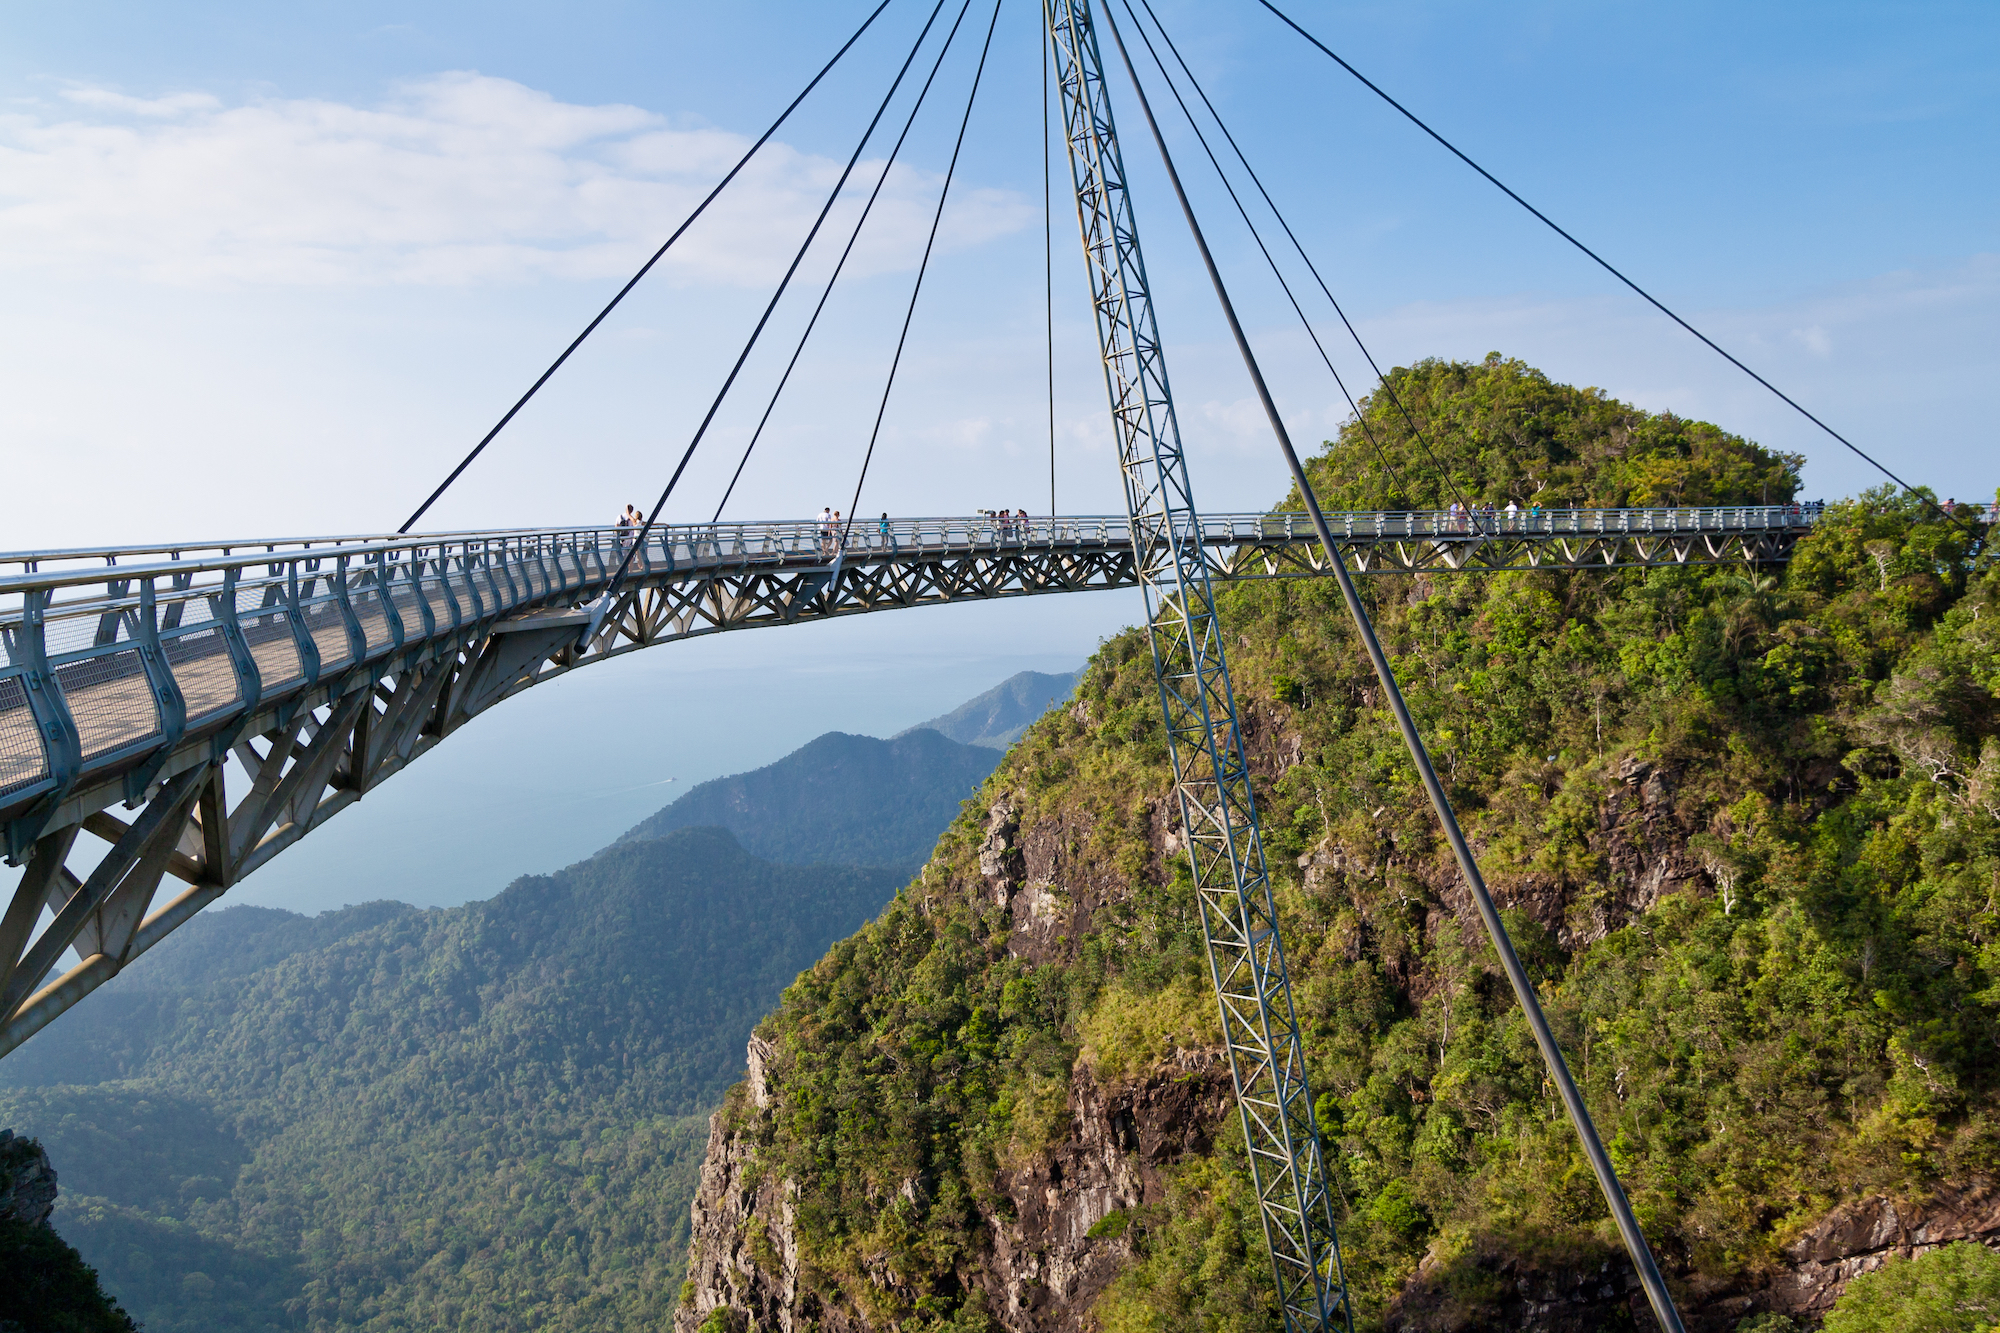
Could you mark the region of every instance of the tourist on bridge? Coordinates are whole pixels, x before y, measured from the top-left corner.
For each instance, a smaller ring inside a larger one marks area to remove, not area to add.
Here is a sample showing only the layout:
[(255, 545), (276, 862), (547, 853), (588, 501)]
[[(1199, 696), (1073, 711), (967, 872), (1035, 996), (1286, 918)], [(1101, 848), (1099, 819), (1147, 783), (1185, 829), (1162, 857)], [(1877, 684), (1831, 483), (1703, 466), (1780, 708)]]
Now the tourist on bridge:
[(1511, 497), (1505, 510), (1507, 530), (1512, 531), (1517, 528), (1521, 511), (1517, 503)]
[(883, 548), (892, 552), (896, 551), (896, 546), (888, 514), (884, 511), (881, 515), (878, 524), (878, 530), (880, 537), (880, 543)]

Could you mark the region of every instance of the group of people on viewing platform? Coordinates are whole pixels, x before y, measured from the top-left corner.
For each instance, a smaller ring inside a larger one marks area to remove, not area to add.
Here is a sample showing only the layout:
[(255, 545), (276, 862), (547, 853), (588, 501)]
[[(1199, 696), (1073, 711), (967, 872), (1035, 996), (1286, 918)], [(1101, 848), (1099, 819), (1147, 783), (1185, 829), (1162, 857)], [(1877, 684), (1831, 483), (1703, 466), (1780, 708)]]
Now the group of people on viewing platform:
[(993, 527), (993, 535), (1002, 541), (1022, 540), (1029, 534), (1030, 524), (1028, 512), (1024, 509), (1012, 511), (1003, 508), (996, 510), (979, 510), (979, 515), (991, 520)]
[(618, 549), (621, 555), (640, 530), (645, 526), (646, 520), (645, 515), (635, 505), (627, 504), (616, 522)]

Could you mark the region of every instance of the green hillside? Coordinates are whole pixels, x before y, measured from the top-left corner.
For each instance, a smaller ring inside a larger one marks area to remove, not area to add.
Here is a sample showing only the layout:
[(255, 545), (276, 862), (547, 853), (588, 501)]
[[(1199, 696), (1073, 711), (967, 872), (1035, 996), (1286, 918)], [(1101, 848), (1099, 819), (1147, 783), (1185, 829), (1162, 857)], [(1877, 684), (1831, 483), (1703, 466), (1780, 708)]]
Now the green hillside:
[[(1834, 507), (1787, 567), (1365, 579), (1380, 632), (1642, 1219), (1683, 1292), (1725, 1292), (1777, 1258), (1783, 1241), (1845, 1197), (1980, 1176), (2000, 1164), (2000, 572), (1955, 529), (1885, 490)], [(988, 1327), (977, 1293), (1003, 1168), (1018, 1170), (1069, 1132), (1074, 1078), (1116, 1085), (1215, 1039), (1205, 963), (1184, 862), (1161, 847), (1169, 782), (1152, 668), (1143, 633), (1124, 633), (1092, 659), (1071, 707), (1034, 725), (945, 838), (921, 882), (794, 985), (762, 1031), (778, 1045), (771, 1112), (731, 1103), (758, 1163), (793, 1183), (806, 1310), (886, 1328)], [(1348, 1265), (1369, 1327), (1488, 1328), (1515, 1287), (1505, 1268), (1613, 1259), (1617, 1241), (1329, 582), (1239, 585), (1220, 599), (1322, 1125), (1336, 1176)], [(1640, 411), (1492, 356), (1483, 364), (1426, 363), (1393, 375), (1456, 483), (1479, 503), (1735, 503), (1790, 499), (1797, 465), (1710, 425)], [(1117, 1220), (1135, 1258), (1094, 1308), (1108, 1333), (1277, 1329), (1233, 1125), (1176, 1171), (1163, 1204)], [(1311, 469), (1329, 505), (1436, 504), (1445, 496), (1399, 412), (1369, 402), (1373, 444), (1352, 423)], [(1018, 822), (1013, 867), (980, 849), (1003, 801)], [(1050, 888), (1031, 914), (1008, 911), (995, 868)]]
[(907, 873), (928, 857), (938, 835), (1000, 758), (991, 748), (958, 743), (934, 731), (913, 731), (889, 741), (830, 731), (764, 769), (703, 782), (625, 834), (621, 841), (657, 837), (677, 829), (709, 826), (729, 829), (750, 853), (784, 865), (839, 864), (899, 867)]
[(125, 1078), (139, 1072), (177, 1017), (181, 997), (189, 992), (241, 981), (298, 953), (327, 947), (379, 924), (421, 910), (399, 902), (377, 901), (309, 917), (283, 910), (248, 905), (202, 913), (146, 956), (144, 964), (122, 972), (92, 994), (88, 1002), (65, 1014), (55, 1036), (38, 1036), (0, 1062), (0, 1088), (30, 1088), (56, 1084), (88, 1085)]
[(964, 744), (1007, 750), (1045, 710), (1070, 698), (1082, 671), (1055, 674), (1024, 670), (945, 714), (906, 730), (902, 737), (927, 728)]
[(0, 1090), (0, 1122), (40, 1138), (62, 1176), (56, 1226), (101, 1273), (106, 1287), (154, 1333), (287, 1329), (654, 1329), (672, 1308), (710, 1109), (741, 1070), (748, 1031), (798, 971), (883, 905), (900, 877), (884, 870), (776, 866), (745, 853), (725, 831), (697, 829), (619, 845), (555, 875), (522, 878), (491, 901), (431, 912), (380, 904), (311, 920), (250, 908), (205, 915), (168, 940), (133, 975), (151, 982), (91, 1000), (20, 1053), (56, 1070), (74, 1047), (113, 1082)]

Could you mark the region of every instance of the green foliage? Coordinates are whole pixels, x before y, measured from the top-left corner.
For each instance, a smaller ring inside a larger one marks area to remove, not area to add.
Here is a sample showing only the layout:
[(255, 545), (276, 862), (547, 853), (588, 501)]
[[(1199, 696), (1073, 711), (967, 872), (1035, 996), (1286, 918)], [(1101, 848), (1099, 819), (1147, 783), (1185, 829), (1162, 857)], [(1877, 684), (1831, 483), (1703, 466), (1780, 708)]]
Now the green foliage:
[(1892, 1255), (1881, 1268), (1854, 1278), (1823, 1322), (1824, 1333), (1989, 1333), (2000, 1326), (2000, 1256), (1974, 1242), (1960, 1242), (1908, 1259)]
[[(1903, 1190), (2000, 1165), (2000, 906), (1999, 571), (1920, 504), (1880, 491), (1836, 507), (1781, 571), (1709, 566), (1600, 574), (1537, 572), (1458, 578), (1375, 576), (1364, 589), (1386, 647), (1643, 1222), (1674, 1264), (1715, 1283), (1776, 1260), (1783, 1237), (1853, 1191)], [(1175, 1017), (1207, 979), (1185, 868), (1159, 850), (1170, 788), (1145, 635), (1129, 631), (1102, 646), (1070, 706), (1033, 726), (896, 904), (798, 981), (764, 1029), (780, 1051), (775, 1112), (749, 1122), (761, 1166), (794, 1181), (807, 1287), (827, 1306), (915, 1329), (944, 1323), (978, 1264), (996, 1176), (1063, 1133), (1073, 1077), (1129, 1078), (1213, 1034)], [(1477, 918), (1459, 916), (1455, 873), (1334, 588), (1305, 581), (1236, 585), (1220, 598), (1234, 681), (1248, 715), (1264, 830), (1321, 1125), (1340, 1198), (1347, 1271), (1370, 1321), (1404, 1288), (1425, 1256), (1484, 1255), (1449, 1299), (1474, 1324), (1507, 1294), (1486, 1258), (1595, 1263), (1617, 1239)], [(1428, 363), (1397, 375), (1472, 497), (1554, 504), (1789, 499), (1796, 465), (1712, 427), (1644, 413), (1492, 357), (1480, 367)], [(1134, 1214), (1125, 1242), (1138, 1257), (1096, 1312), (1108, 1329), (1222, 1327), (1264, 1308), (1267, 1268), (1234, 1259), (1243, 1190), (1225, 1148), (1178, 1171), (1174, 1208)], [(1055, 856), (1065, 929), (1051, 942), (1001, 909), (977, 861), (990, 810), (1004, 798)], [(1436, 503), (1432, 494), (1395, 497), (1352, 429), (1312, 466), (1332, 505)], [(1243, 1291), (1198, 1310), (1188, 1295), (1225, 1272)], [(1416, 443), (1401, 438), (1398, 468), (1415, 476)]]
[(702, 783), (622, 836), (621, 843), (655, 837), (680, 829), (709, 826), (729, 829), (750, 853), (781, 864), (891, 866), (913, 871), (930, 852), (939, 831), (956, 816), (962, 803), (999, 762), (1000, 753), (985, 745), (965, 744), (925, 728), (888, 740), (829, 732), (766, 768)]
[(0, 1330), (32, 1330), (36, 1333), (131, 1333), (135, 1326), (130, 1318), (102, 1290), (96, 1273), (55, 1232), (9, 1217), (0, 1217)]
[(1221, 1044), (1221, 1032), (1215, 1002), (1205, 978), (1185, 972), (1166, 986), (1140, 990), (1116, 981), (1098, 996), (1092, 1008), (1078, 1021), (1079, 1062), (1104, 1081), (1112, 1082), (1148, 1072), (1181, 1049), (1204, 1049)]
[(1095, 1240), (1105, 1239), (1115, 1240), (1123, 1236), (1128, 1229), (1131, 1221), (1131, 1214), (1125, 1209), (1113, 1209), (1089, 1228), (1086, 1234), (1088, 1239)]
[(1234, 1162), (1215, 1158), (1197, 1160), (1174, 1177), (1164, 1203), (1143, 1210), (1138, 1220), (1138, 1256), (1097, 1303), (1095, 1313), (1105, 1333), (1273, 1333), (1283, 1327), (1269, 1285), (1269, 1259), (1249, 1183)]
[[(776, 866), (747, 855), (723, 830), (700, 829), (618, 846), (553, 876), (523, 878), (493, 900), (447, 910), (357, 912), (343, 934), (265, 913), (203, 915), (159, 947), (162, 975), (223, 973), (215, 985), (162, 986), (111, 1006), (119, 1017), (140, 1012), (153, 1038), (141, 1048), (99, 1047), (120, 1082), (0, 1091), (0, 1121), (40, 1134), (64, 1181), (56, 1222), (151, 1330), (200, 1333), (277, 1328), (654, 1329), (670, 1318), (683, 1276), (689, 1207), (707, 1137), (707, 1114), (740, 1071), (748, 1030), (798, 970), (875, 911), (894, 888), (894, 872)], [(245, 943), (269, 965), (229, 976)], [(74, 1016), (88, 1033), (94, 997)]]
[[(1385, 380), (1394, 394), (1380, 390), (1362, 401), (1360, 414), (1307, 470), (1322, 505), (1329, 509), (1434, 509), (1461, 497), (1469, 503), (1551, 508), (1783, 503), (1792, 499), (1803, 457), (1771, 453), (1707, 423), (1642, 411), (1593, 389), (1557, 384), (1524, 363), (1494, 353), (1477, 363), (1430, 360), (1391, 369)], [(1302, 509), (1295, 489), (1283, 508)]]

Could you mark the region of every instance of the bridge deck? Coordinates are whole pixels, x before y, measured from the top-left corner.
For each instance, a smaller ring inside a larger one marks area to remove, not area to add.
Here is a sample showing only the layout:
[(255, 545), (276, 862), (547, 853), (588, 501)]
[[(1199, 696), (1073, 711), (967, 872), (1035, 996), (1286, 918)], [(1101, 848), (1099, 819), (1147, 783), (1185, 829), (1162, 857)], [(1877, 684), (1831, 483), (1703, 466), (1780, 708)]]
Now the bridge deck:
[[(843, 548), (812, 522), (665, 528), (649, 537), (612, 605), (602, 598), (631, 534), (602, 528), (295, 539), (1, 554), (0, 635), (0, 829), (8, 859), (26, 868), (0, 923), (0, 1057), (238, 882), (496, 703), (573, 668), (682, 637), (943, 602), (1138, 586), (1137, 552), (1161, 550), (1158, 532), (1140, 546), (1123, 518), (1009, 519), (909, 519), (857, 528)], [(1342, 559), (1367, 572), (1619, 567), (1784, 558), (1817, 514), (1777, 509), (1562, 511), (1461, 521), (1436, 513), (1336, 514)], [(1214, 580), (1315, 576), (1327, 567), (1300, 514), (1205, 517), (1199, 541)], [(84, 832), (109, 845), (78, 874), (68, 866)], [(169, 876), (186, 886), (156, 908), (153, 899)], [(57, 976), (58, 961), (72, 948), (83, 961)]]
[[(0, 555), (24, 570), (0, 581), (0, 821), (35, 796), (62, 764), (32, 706), (34, 693), (60, 697), (74, 726), (73, 781), (128, 770), (146, 747), (193, 744), (253, 699), (257, 712), (273, 712), (360, 666), (380, 676), (390, 657), (456, 647), (476, 627), (507, 633), (522, 612), (577, 605), (597, 597), (626, 549), (624, 533), (601, 528), (238, 542)], [(857, 525), (843, 550), (812, 521), (661, 528), (635, 558), (626, 622), (666, 601), (675, 612), (597, 649), (594, 657), (692, 633), (927, 602), (1130, 585), (1131, 534), (1124, 518), (999, 519), (982, 516)], [(1456, 519), (1441, 512), (1332, 514), (1350, 564), (1366, 572), (1647, 565), (1721, 559), (1778, 559), (1816, 515), (1798, 508), (1565, 510)], [(1324, 561), (1300, 513), (1206, 516), (1201, 535), (1217, 580), (1314, 575)], [(838, 562), (842, 586), (828, 590)]]

